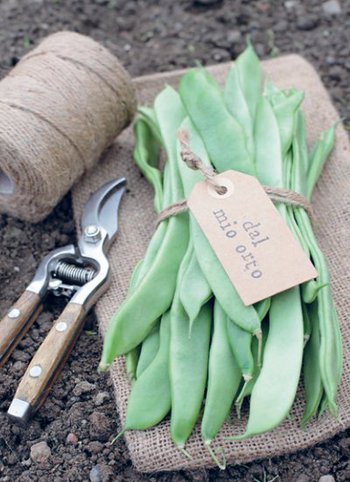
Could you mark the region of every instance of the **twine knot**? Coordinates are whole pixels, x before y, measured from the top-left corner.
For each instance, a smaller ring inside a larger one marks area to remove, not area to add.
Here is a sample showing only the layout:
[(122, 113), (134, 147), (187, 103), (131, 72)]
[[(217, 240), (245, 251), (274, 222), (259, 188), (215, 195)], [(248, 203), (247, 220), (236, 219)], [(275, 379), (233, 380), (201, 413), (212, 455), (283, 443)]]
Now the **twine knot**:
[(217, 174), (214, 169), (210, 166), (205, 165), (201, 159), (197, 155), (191, 151), (188, 133), (185, 129), (181, 129), (177, 131), (177, 136), (180, 143), (181, 151), (181, 157), (188, 167), (193, 170), (199, 170), (203, 175), (208, 183), (215, 189), (218, 194), (226, 194), (226, 188), (220, 184), (216, 178)]

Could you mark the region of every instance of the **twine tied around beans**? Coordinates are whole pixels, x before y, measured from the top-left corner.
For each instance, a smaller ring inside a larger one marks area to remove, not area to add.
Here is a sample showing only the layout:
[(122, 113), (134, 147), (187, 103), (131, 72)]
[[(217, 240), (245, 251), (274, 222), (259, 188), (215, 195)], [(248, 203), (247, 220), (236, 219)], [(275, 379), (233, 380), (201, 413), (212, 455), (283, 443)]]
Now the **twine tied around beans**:
[[(207, 183), (213, 187), (217, 193), (222, 195), (226, 193), (226, 187), (222, 186), (215, 170), (210, 166), (205, 165), (203, 162), (190, 148), (188, 132), (184, 129), (177, 131), (177, 137), (180, 143), (180, 153), (182, 159), (190, 169), (199, 170), (203, 175)], [(312, 223), (314, 223), (315, 217), (312, 205), (304, 196), (292, 190), (262, 185), (262, 187), (271, 200), (275, 203), (280, 203), (304, 209), (308, 215)], [(157, 225), (166, 219), (184, 212), (188, 211), (187, 199), (183, 199), (176, 202), (163, 209), (159, 214), (156, 221)]]

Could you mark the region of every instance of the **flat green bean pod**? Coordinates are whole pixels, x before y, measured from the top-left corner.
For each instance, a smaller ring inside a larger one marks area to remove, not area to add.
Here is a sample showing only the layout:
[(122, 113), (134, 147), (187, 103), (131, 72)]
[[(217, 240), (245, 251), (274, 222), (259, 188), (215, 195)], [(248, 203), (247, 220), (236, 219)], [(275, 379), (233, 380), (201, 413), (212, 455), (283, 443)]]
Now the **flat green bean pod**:
[(168, 228), (152, 267), (134, 292), (128, 297), (110, 323), (105, 340), (101, 364), (101, 369), (108, 368), (115, 356), (126, 353), (139, 344), (147, 335), (160, 315), (168, 309), (174, 294), (178, 266), (183, 256), (187, 243), (187, 221), (183, 214), (170, 219)]
[(155, 211), (159, 213), (162, 208), (163, 200), (162, 176), (161, 172), (158, 168), (160, 149), (159, 141), (153, 135), (152, 131), (146, 122), (139, 118), (136, 121), (134, 125), (134, 135), (135, 139), (134, 158), (137, 165), (142, 173), (154, 188), (155, 194), (154, 203)]
[[(309, 162), (305, 134), (305, 126), (304, 117), (300, 111), (296, 113), (295, 130), (295, 134), (292, 141), (292, 148), (290, 152), (286, 157), (286, 162), (289, 166), (289, 177), (286, 181), (288, 188), (300, 193), (306, 197), (308, 189), (308, 179), (307, 175)], [(310, 250), (302, 230), (298, 224), (294, 214), (295, 207), (290, 206), (286, 207), (289, 213), (290, 227), (307, 255), (310, 256)], [(316, 300), (318, 292), (323, 286), (318, 279), (311, 280), (303, 284), (301, 288), (302, 298), (305, 303), (311, 303)]]
[(255, 133), (256, 155), (256, 164), (257, 176), (260, 182), (265, 185), (282, 188), (284, 186), (283, 177), (283, 169), (281, 143), (278, 125), (272, 108), (266, 98), (261, 97), (258, 104), (256, 113), (254, 135)]
[(266, 316), (269, 310), (271, 303), (271, 298), (267, 298), (255, 304), (254, 307), (256, 311), (260, 321), (264, 321), (263, 320)]
[(293, 162), (292, 167), (291, 186), (299, 193), (306, 197), (307, 195), (309, 180), (308, 174), (309, 162), (305, 134), (305, 121), (302, 112), (298, 112), (296, 119), (296, 124), (295, 135), (292, 142)]
[(222, 92), (214, 79), (203, 68), (198, 68), (190, 71), (181, 78), (179, 89), (180, 95), (187, 113), (205, 144), (209, 158), (219, 173), (229, 169), (235, 169), (244, 172), (254, 173), (254, 165), (249, 157), (246, 146), (246, 142), (243, 129), (229, 112), (225, 104)]
[[(244, 51), (237, 59), (231, 68), (227, 77), (224, 92), (224, 96), (227, 107), (233, 117), (240, 125), (244, 132), (246, 140), (246, 146), (250, 159), (251, 166), (255, 165), (254, 125), (257, 106), (261, 92), (262, 74), (260, 63), (251, 44), (250, 43)], [(248, 173), (252, 174), (253, 170), (250, 168)]]
[(304, 326), (304, 349), (310, 339), (312, 330), (312, 325), (310, 317), (309, 310), (305, 301), (302, 305), (303, 314)]
[(245, 382), (249, 382), (251, 380), (254, 370), (254, 360), (252, 352), (252, 335), (248, 332), (239, 327), (236, 323), (234, 323), (231, 319), (227, 318), (226, 327), (228, 340), (232, 351), (234, 356), (237, 363), (240, 368), (243, 378)]
[(257, 107), (261, 93), (262, 77), (262, 71), (260, 63), (252, 45), (249, 41), (247, 47), (243, 53), (237, 58), (236, 63), (243, 95), (247, 102), (249, 111), (252, 119), (255, 118)]
[(183, 260), (186, 266), (181, 281), (179, 288), (179, 294), (181, 302), (185, 310), (189, 317), (189, 336), (191, 336), (192, 327), (194, 322), (197, 318), (202, 306), (212, 297), (212, 291), (199, 265), (195, 252), (192, 239), (190, 239), (187, 251)]
[[(144, 257), (138, 268), (137, 279), (136, 287), (151, 269), (165, 236), (168, 227), (166, 221), (157, 226), (156, 230), (150, 241), (148, 246)], [(170, 171), (168, 162), (165, 164), (164, 170), (163, 181), (164, 189), (163, 204), (163, 208), (167, 207), (171, 201)]]
[(239, 419), (241, 415), (241, 409), (245, 398), (251, 395), (253, 388), (261, 370), (261, 361), (259, 364), (258, 361), (259, 356), (263, 359), (263, 352), (267, 337), (267, 323), (262, 323), (262, 332), (263, 334), (262, 339), (261, 356), (259, 352), (260, 347), (257, 339), (253, 337), (252, 344), (252, 351), (254, 362), (254, 369), (252, 377), (249, 381), (244, 383), (235, 401), (235, 404), (237, 416)]
[(310, 165), (308, 173), (308, 190), (307, 195), (308, 199), (311, 199), (312, 193), (326, 161), (328, 158), (333, 148), (335, 139), (335, 131), (337, 124), (334, 124), (331, 128), (323, 132), (320, 139), (316, 144), (313, 151), (310, 156)]
[(137, 111), (140, 118), (142, 119), (148, 124), (152, 131), (155, 137), (157, 137), (159, 142), (162, 143), (162, 139), (154, 109), (149, 107), (139, 107)]
[(228, 74), (226, 81), (224, 92), (224, 97), (226, 105), (231, 115), (235, 118), (242, 128), (244, 132), (246, 140), (246, 145), (247, 153), (254, 163), (255, 157), (255, 150), (253, 136), (253, 121), (249, 109), (248, 104), (243, 94), (240, 82), (238, 68), (236, 64), (233, 64)]
[(258, 343), (259, 347), (258, 349), (257, 358), (254, 358), (252, 348), (252, 335), (238, 326), (231, 320), (227, 317), (227, 333), (228, 339), (232, 352), (241, 372), (244, 382), (236, 401), (237, 413), (240, 417), (240, 407), (247, 390), (248, 386), (253, 378), (256, 365), (261, 366), (261, 355), (262, 343)]
[[(293, 180), (294, 175), (293, 170), (293, 166), (299, 157), (300, 153), (295, 150), (295, 141), (296, 140), (292, 139), (294, 149), (290, 149), (284, 158), (284, 181), (286, 188), (293, 190), (294, 187)], [(308, 246), (304, 238), (296, 220), (294, 216), (294, 206), (287, 205), (286, 209), (287, 213), (288, 225), (295, 237), (298, 241), (302, 247), (305, 253), (309, 258), (309, 254), (310, 255)]]
[(176, 446), (183, 451), (186, 442), (191, 433), (199, 415), (203, 400), (207, 378), (210, 337), (212, 321), (212, 306), (210, 302), (204, 305), (197, 319), (193, 325), (191, 338), (188, 337), (189, 325), (189, 319), (180, 302), (176, 293), (171, 311), (170, 370), (172, 410), (171, 411), (171, 437)]
[(168, 365), (169, 361), (170, 325), (170, 315), (168, 311), (162, 318), (160, 326), (160, 340), (158, 353), (149, 366), (143, 372), (133, 385), (128, 401), (128, 405), (126, 414), (126, 418), (122, 433), (128, 430), (143, 430), (152, 427), (161, 421), (171, 409), (171, 401), (169, 375)]
[(292, 141), (295, 129), (295, 114), (298, 110), (304, 98), (304, 94), (294, 89), (288, 92), (288, 94), (274, 87), (273, 93), (267, 93), (267, 97), (274, 112), (278, 125), (281, 141), (281, 149), (283, 158), (287, 153), (291, 146)]
[[(212, 291), (199, 265), (191, 236), (190, 238), (187, 250), (182, 262), (183, 266), (181, 280), (178, 278), (179, 288), (179, 294), (181, 302), (190, 319), (189, 328), (189, 334), (191, 334), (192, 326), (202, 307), (212, 296)], [(178, 167), (182, 181), (185, 196), (187, 199), (196, 183), (202, 180), (202, 175), (197, 171), (189, 169), (182, 160), (179, 142), (177, 155)], [(185, 129), (188, 133), (191, 150), (195, 153), (208, 165), (210, 165), (204, 145), (202, 141), (189, 118), (186, 118), (181, 125), (181, 129)]]
[(264, 359), (260, 374), (255, 383), (251, 394), (249, 418), (245, 434), (239, 437), (233, 437), (229, 439), (241, 439), (269, 431), (276, 427), (288, 416), (296, 394), (301, 369), (303, 350), (303, 323), (301, 307), (298, 301), (300, 299), (299, 288), (293, 288), (275, 296), (271, 302), (269, 331), (264, 351)]
[(334, 301), (333, 302), (333, 321), (335, 328), (335, 334), (337, 349), (338, 356), (337, 359), (338, 364), (337, 365), (337, 385), (339, 385), (341, 381), (342, 374), (343, 368), (343, 352), (342, 337), (337, 313)]
[(301, 422), (301, 427), (305, 427), (312, 417), (316, 414), (322, 399), (323, 393), (324, 393), (320, 371), (320, 362), (319, 358), (320, 354), (319, 348), (320, 344), (320, 335), (317, 302), (308, 306), (308, 316), (310, 319), (310, 329), (311, 327), (310, 340), (304, 350), (303, 364), (304, 384), (304, 389), (306, 404)]
[[(147, 335), (156, 321), (170, 306), (174, 295), (178, 268), (188, 244), (188, 215), (184, 213), (162, 222), (156, 232), (165, 224), (166, 231), (152, 265), (140, 284), (127, 298), (110, 322), (105, 339), (100, 366), (100, 370), (106, 370), (116, 356), (126, 353), (139, 344)], [(163, 141), (167, 154), (167, 161), (169, 165), (169, 173), (171, 193), (171, 202), (175, 202), (183, 197), (183, 191), (177, 167), (176, 132), (184, 117), (184, 111), (179, 98), (175, 91), (170, 88), (166, 88), (157, 96), (154, 106)]]
[[(145, 122), (138, 119), (134, 126), (135, 145), (134, 154), (135, 162), (153, 187), (155, 192), (154, 205), (156, 212), (160, 211), (162, 207), (163, 199), (162, 175), (157, 168), (159, 160), (159, 141), (155, 139), (151, 129)], [(128, 293), (130, 294), (138, 285), (150, 265), (153, 261), (163, 235), (159, 229), (157, 236), (153, 237), (148, 249), (146, 257), (138, 262), (133, 271), (130, 280)], [(137, 376), (137, 367), (139, 359), (140, 347), (136, 347), (125, 355), (127, 372), (131, 382), (135, 381)]]
[(136, 380), (137, 376), (136, 374), (139, 356), (139, 351), (140, 353), (139, 347), (136, 347), (130, 351), (125, 355), (126, 369), (129, 380), (133, 383)]
[(139, 378), (146, 368), (150, 365), (152, 361), (156, 356), (158, 352), (160, 343), (160, 323), (158, 322), (152, 329), (143, 342), (141, 348), (138, 360), (137, 368), (136, 373), (136, 378)]
[(333, 415), (337, 414), (336, 396), (338, 384), (338, 373), (342, 355), (339, 351), (338, 332), (339, 329), (337, 320), (334, 317), (332, 296), (331, 295), (329, 275), (325, 259), (323, 254), (318, 246), (313, 234), (310, 221), (305, 211), (299, 208), (295, 210), (296, 219), (303, 230), (304, 235), (309, 245), (311, 255), (318, 274), (319, 283), (323, 285), (323, 288), (319, 290), (317, 296), (320, 327), (320, 366), (322, 381), (328, 400), (328, 406), (330, 411)]
[[(155, 115), (152, 109), (147, 108), (152, 114), (154, 120), (150, 121), (148, 117), (144, 120), (140, 120), (136, 121), (134, 130), (135, 140), (134, 158), (136, 163), (143, 173), (154, 189), (154, 203), (155, 211), (158, 212), (169, 204), (169, 167), (167, 163), (164, 169), (164, 177), (157, 168), (159, 160), (159, 141), (155, 141), (154, 134), (151, 134), (152, 130), (150, 122), (155, 123)], [(129, 289), (129, 293), (136, 288), (151, 266), (162, 241), (166, 230), (166, 224), (156, 230), (147, 249), (144, 259), (138, 262), (132, 273)], [(165, 196), (163, 196), (163, 188), (162, 181), (164, 182)], [(136, 128), (137, 124), (143, 128)]]
[[(241, 371), (233, 355), (228, 341), (226, 325), (227, 316), (216, 300), (214, 306), (214, 325), (209, 356), (208, 381), (204, 412), (201, 425), (201, 431), (202, 437), (206, 445), (210, 445), (222, 426), (230, 411), (235, 396), (239, 387), (241, 379)], [(214, 453), (215, 462), (220, 466)]]

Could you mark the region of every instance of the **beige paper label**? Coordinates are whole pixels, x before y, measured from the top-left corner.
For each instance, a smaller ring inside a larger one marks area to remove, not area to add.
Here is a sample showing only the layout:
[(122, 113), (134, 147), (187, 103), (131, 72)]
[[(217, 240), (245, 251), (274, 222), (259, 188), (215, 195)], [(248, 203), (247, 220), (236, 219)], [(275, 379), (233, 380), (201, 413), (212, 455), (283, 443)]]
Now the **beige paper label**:
[(216, 177), (228, 189), (224, 195), (220, 195), (205, 181), (196, 184), (188, 200), (189, 209), (197, 221), (245, 305), (250, 305), (316, 277), (317, 272), (309, 259), (256, 178), (236, 171), (227, 171)]

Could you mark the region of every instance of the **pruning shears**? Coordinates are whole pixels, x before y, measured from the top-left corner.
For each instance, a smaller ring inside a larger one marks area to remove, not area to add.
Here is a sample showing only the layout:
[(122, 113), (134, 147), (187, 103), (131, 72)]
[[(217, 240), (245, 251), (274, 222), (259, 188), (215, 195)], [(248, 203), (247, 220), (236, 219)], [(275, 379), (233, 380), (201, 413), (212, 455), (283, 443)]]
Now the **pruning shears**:
[(126, 189), (126, 180), (121, 178), (107, 183), (91, 195), (84, 208), (81, 219), (81, 235), (77, 245), (68, 245), (52, 251), (42, 260), (31, 282), (21, 296), (0, 322), (0, 367), (6, 362), (15, 348), (41, 312), (44, 298), (51, 291), (54, 295), (68, 297), (69, 301), (31, 361), (19, 385), (8, 411), (9, 418), (25, 423), (45, 401), (50, 389), (64, 365), (83, 327), (85, 315), (109, 286), (109, 263), (107, 257), (107, 251), (115, 238), (118, 230), (118, 209), (123, 195)]

